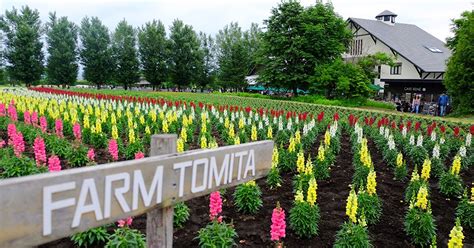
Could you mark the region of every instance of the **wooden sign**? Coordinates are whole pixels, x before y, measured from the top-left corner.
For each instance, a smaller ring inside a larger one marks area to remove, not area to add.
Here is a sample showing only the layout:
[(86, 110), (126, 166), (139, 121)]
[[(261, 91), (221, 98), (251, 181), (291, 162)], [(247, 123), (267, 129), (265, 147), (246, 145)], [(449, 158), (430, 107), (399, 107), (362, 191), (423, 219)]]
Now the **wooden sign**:
[(258, 179), (268, 174), (271, 164), (273, 141), (256, 142), (207, 150), (199, 150), (177, 154), (176, 153), (141, 159), (67, 170), (0, 181), (0, 247), (26, 247), (45, 243), (118, 220), (125, 217), (139, 215), (153, 209), (171, 206), (178, 202), (205, 195), (220, 189), (234, 186), (250, 180)]

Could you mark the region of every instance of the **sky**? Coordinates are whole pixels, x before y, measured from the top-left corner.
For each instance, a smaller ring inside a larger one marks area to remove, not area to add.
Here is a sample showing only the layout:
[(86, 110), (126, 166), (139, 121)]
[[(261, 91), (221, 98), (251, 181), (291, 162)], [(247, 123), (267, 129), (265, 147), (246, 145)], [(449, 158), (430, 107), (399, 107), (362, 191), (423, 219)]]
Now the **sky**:
[[(277, 6), (282, 0), (0, 0), (0, 13), (2, 14), (13, 7), (19, 8), (25, 4), (40, 11), (42, 22), (48, 21), (48, 13), (54, 11), (60, 16), (66, 16), (78, 25), (84, 16), (98, 16), (108, 28), (112, 31), (120, 20), (125, 19), (131, 24), (137, 27), (154, 19), (161, 20), (168, 29), (174, 19), (181, 19), (187, 24), (191, 24), (196, 31), (201, 31), (211, 34), (215, 34), (227, 24), (233, 21), (237, 23), (246, 30), (253, 21), (261, 26), (263, 21), (269, 17), (271, 9)], [(474, 0), (332, 0), (336, 12), (345, 19), (352, 17), (371, 19), (384, 10), (389, 10), (397, 14), (397, 22), (415, 24), (444, 42), (447, 37), (453, 36), (450, 30), (451, 19), (459, 17), (461, 13), (474, 7)], [(316, 0), (300, 0), (305, 7), (314, 4)], [(321, 0), (325, 3), (329, 0)]]

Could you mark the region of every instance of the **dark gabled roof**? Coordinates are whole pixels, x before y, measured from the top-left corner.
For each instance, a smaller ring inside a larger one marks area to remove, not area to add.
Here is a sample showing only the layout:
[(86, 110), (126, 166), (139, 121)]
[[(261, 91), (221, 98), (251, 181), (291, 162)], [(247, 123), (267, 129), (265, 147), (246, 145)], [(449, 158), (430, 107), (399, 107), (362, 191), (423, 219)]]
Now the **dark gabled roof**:
[(415, 25), (399, 23), (389, 24), (376, 20), (371, 20), (356, 18), (349, 18), (348, 21), (352, 22), (361, 27), (381, 41), (400, 55), (425, 72), (445, 72), (447, 61), (451, 55), (451, 51), (446, 47), (445, 43)]
[(376, 18), (378, 17), (385, 16), (395, 16), (395, 17), (398, 15), (388, 10), (384, 10), (384, 11), (377, 15)]

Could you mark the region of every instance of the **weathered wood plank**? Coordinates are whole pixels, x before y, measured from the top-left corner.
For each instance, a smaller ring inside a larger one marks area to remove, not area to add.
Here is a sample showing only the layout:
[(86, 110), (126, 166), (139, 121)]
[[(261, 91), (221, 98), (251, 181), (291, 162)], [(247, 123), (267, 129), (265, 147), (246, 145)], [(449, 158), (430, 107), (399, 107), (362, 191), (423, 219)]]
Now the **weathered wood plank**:
[(136, 216), (157, 207), (161, 208), (171, 206), (175, 203), (208, 194), (214, 191), (266, 176), (270, 170), (273, 141), (261, 141), (234, 146), (228, 146), (210, 150), (201, 150), (146, 158), (139, 160), (126, 161), (63, 171), (10, 179), (0, 181), (0, 218), (3, 222), (0, 226), (0, 247), (20, 247), (41, 244), (98, 226), (106, 224), (128, 216)]

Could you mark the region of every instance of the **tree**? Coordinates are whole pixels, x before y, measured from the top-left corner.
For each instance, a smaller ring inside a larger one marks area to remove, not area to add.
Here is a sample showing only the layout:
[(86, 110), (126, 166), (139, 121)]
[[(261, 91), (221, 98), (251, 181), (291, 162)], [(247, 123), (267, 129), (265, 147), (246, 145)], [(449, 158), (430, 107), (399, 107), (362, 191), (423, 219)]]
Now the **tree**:
[(123, 84), (125, 91), (131, 85), (138, 82), (140, 78), (139, 69), (139, 63), (137, 55), (136, 42), (136, 33), (135, 29), (124, 20), (119, 22), (113, 35), (112, 46), (112, 50), (113, 58), (115, 66), (114, 79), (119, 83)]
[(112, 55), (110, 45), (110, 38), (108, 28), (96, 17), (89, 18), (85, 17), (81, 23), (80, 35), (82, 47), (80, 51), (81, 63), (84, 67), (84, 78), (88, 81), (96, 84), (99, 89), (102, 84), (110, 81), (114, 67), (113, 64)]
[(452, 55), (448, 62), (446, 74), (443, 82), (452, 100), (452, 104), (455, 111), (459, 113), (474, 113), (474, 101), (472, 101), (472, 97), (474, 94), (474, 59), (474, 12), (473, 10), (462, 13), (461, 18), (453, 20), (452, 29), (454, 37), (448, 39), (447, 42), (448, 47), (452, 50)]
[(219, 81), (224, 88), (230, 87), (235, 88), (242, 88), (245, 84), (245, 78), (250, 70), (252, 65), (254, 65), (254, 55), (252, 50), (256, 50), (255, 41), (248, 32), (243, 32), (237, 23), (232, 22), (224, 27), (216, 36), (217, 52), (217, 56), (219, 67)]
[(262, 81), (267, 82), (268, 86), (280, 87), (293, 90), (294, 94), (297, 95), (297, 88), (307, 88), (309, 79), (314, 73), (316, 67), (327, 63), (340, 56), (347, 48), (352, 36), (343, 19), (336, 14), (331, 4), (326, 4), (318, 3), (305, 9), (298, 1), (291, 0), (282, 2), (277, 8), (272, 9), (272, 14), (269, 19), (265, 21), (267, 31), (262, 36), (260, 64), (265, 65), (260, 76)]
[(368, 55), (359, 59), (357, 62), (357, 64), (363, 71), (369, 80), (369, 82), (373, 82), (375, 78), (379, 78), (379, 71), (375, 68), (377, 68), (382, 65), (386, 65), (393, 66), (395, 65), (394, 58), (387, 54), (382, 52), (376, 52), (378, 53)]
[(211, 36), (201, 32), (199, 34), (200, 46), (203, 56), (201, 75), (198, 83), (201, 88), (202, 92), (205, 86), (212, 86), (216, 79), (217, 68), (215, 52), (216, 52), (215, 40)]
[(370, 92), (368, 85), (371, 83), (370, 80), (365, 73), (363, 69), (356, 64), (345, 63), (340, 57), (332, 62), (319, 66), (315, 72), (314, 76), (310, 78), (311, 86), (311, 91), (316, 91), (323, 92), (327, 98), (333, 98), (337, 96), (339, 98), (349, 98), (360, 97), (364, 98), (368, 96)]
[(139, 30), (138, 37), (140, 61), (145, 79), (151, 83), (154, 89), (162, 83), (168, 79), (169, 72), (168, 59), (169, 61), (168, 41), (166, 37), (166, 33), (165, 28), (161, 21), (152, 20), (152, 22), (148, 22)]
[(71, 22), (65, 17), (57, 18), (55, 13), (50, 13), (50, 20), (47, 24), (47, 34), (48, 52), (49, 56), (47, 60), (47, 66), (46, 70), (49, 82), (53, 84), (62, 85), (68, 85), (75, 83), (78, 71), (77, 56), (78, 56), (77, 45), (78, 28), (75, 24)]
[(200, 49), (200, 42), (192, 26), (186, 25), (180, 20), (175, 20), (170, 29), (170, 38), (171, 78), (173, 83), (180, 89), (184, 86), (189, 85), (197, 80), (199, 76), (196, 72), (202, 64), (203, 55)]
[(43, 70), (43, 63), (44, 55), (42, 51), (43, 43), (41, 42), (42, 28), (38, 10), (33, 10), (27, 6), (21, 8), (20, 13), (14, 8), (10, 11), (7, 10), (0, 20), (0, 28), (6, 35), (7, 39), (6, 43), (5, 58), (8, 63), (7, 68), (9, 75), (12, 80), (24, 83), (29, 86), (34, 82), (40, 80)]

